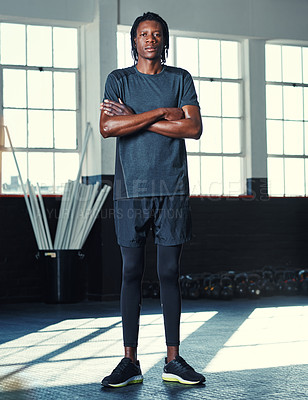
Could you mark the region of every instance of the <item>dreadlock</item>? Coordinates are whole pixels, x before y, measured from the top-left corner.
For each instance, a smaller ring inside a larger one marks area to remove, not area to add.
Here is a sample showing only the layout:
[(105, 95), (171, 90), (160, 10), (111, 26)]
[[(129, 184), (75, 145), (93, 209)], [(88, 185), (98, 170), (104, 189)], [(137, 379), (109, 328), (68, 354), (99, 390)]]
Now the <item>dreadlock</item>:
[(131, 40), (131, 50), (133, 58), (136, 64), (138, 60), (138, 55), (134, 39), (136, 38), (137, 34), (137, 29), (140, 23), (144, 21), (156, 21), (160, 23), (162, 27), (163, 35), (163, 42), (164, 40), (163, 50), (161, 56), (161, 62), (164, 63), (166, 62), (166, 57), (168, 56), (169, 42), (169, 31), (167, 23), (157, 14), (152, 12), (147, 12), (141, 16), (137, 17), (132, 27), (130, 32)]

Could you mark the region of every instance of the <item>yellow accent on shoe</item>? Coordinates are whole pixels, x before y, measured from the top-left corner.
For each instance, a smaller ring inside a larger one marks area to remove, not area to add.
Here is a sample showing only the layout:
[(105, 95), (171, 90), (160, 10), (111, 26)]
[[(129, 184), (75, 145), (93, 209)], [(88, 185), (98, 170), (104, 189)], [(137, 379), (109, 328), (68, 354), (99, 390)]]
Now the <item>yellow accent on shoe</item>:
[(128, 384), (141, 383), (143, 382), (143, 379), (138, 379), (136, 380), (135, 380), (128, 382)]
[(143, 382), (143, 378), (138, 378), (140, 379), (135, 379), (126, 381), (119, 384), (109, 384), (108, 386), (116, 388), (123, 387), (124, 387), (130, 384), (141, 383)]
[(194, 385), (200, 383), (200, 381), (196, 381), (194, 382), (185, 380), (175, 375), (171, 374), (169, 374), (173, 376), (166, 376), (166, 374), (163, 374), (162, 378), (164, 381), (177, 382), (182, 383), (180, 384)]

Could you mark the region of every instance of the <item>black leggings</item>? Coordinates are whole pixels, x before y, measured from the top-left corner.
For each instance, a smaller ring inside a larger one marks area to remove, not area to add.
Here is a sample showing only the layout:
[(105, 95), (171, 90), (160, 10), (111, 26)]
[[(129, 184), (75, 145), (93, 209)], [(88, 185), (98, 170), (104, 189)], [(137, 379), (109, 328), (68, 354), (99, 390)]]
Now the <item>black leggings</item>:
[[(180, 341), (179, 338), (179, 331), (181, 308), (181, 296), (179, 282), (179, 276), (180, 260), (182, 249), (182, 244), (174, 246), (163, 246), (157, 245), (157, 270), (160, 283), (160, 295), (163, 312), (164, 320), (166, 342), (167, 346), (178, 346)], [(121, 307), (123, 331), (124, 346), (131, 347), (137, 347), (138, 342), (139, 324), (139, 320), (142, 296), (141, 291), (141, 284), (144, 271), (145, 247), (130, 248), (121, 246), (121, 250), (123, 262), (123, 270), (121, 296)]]

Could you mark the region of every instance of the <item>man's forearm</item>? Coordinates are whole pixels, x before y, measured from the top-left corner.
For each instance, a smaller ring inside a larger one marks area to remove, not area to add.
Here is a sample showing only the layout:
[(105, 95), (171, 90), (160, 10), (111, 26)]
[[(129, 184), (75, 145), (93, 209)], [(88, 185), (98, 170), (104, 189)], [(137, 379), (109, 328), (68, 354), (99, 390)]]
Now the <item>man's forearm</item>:
[(147, 128), (150, 131), (166, 136), (173, 138), (188, 138), (199, 139), (201, 135), (202, 131), (202, 125), (197, 121), (187, 118), (189, 119), (183, 119), (175, 121), (170, 121), (162, 120), (154, 123)]
[(144, 129), (158, 121), (164, 117), (165, 113), (163, 108), (160, 108), (138, 114), (124, 115), (116, 115), (109, 118), (102, 110), (101, 114), (100, 125), (100, 129), (101, 133), (104, 138), (116, 136), (122, 136), (134, 133), (142, 129)]

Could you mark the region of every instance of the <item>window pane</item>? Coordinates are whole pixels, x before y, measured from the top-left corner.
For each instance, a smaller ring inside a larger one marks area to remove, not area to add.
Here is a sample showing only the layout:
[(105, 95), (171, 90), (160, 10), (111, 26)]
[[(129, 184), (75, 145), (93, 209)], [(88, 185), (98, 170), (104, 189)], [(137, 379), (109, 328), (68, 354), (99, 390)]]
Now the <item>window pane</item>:
[(220, 64), (220, 41), (216, 40), (211, 40), (199, 39), (199, 46), (200, 68), (200, 76), (207, 77), (221, 77)]
[(131, 51), (131, 46), (130, 35), (129, 33), (125, 33), (125, 60), (126, 66), (132, 66), (133, 64), (133, 59)]
[(283, 90), (285, 91), (283, 92), (284, 98), (284, 119), (299, 120), (303, 120), (303, 91), (301, 87), (295, 87), (285, 86)]
[(64, 187), (65, 183), (71, 180), (75, 180), (76, 178), (79, 166), (79, 154), (59, 153), (55, 153), (55, 184), (57, 193), (63, 192)]
[(303, 47), (305, 48), (302, 48), (303, 54), (303, 82), (307, 84), (308, 82), (308, 49), (307, 47)]
[(175, 60), (174, 43), (174, 36), (170, 36), (169, 39), (169, 47), (167, 60), (167, 64), (171, 66), (175, 66)]
[(221, 195), (223, 193), (222, 186), (222, 157), (201, 157), (201, 194), (217, 195)]
[(52, 109), (52, 72), (42, 71), (28, 71), (28, 108), (37, 108)]
[(200, 190), (200, 157), (198, 156), (188, 156), (188, 170), (189, 178), (190, 194), (193, 195), (198, 195), (201, 193)]
[(53, 28), (53, 43), (54, 67), (73, 68), (78, 68), (78, 51), (77, 40), (78, 36), (77, 33), (77, 29), (73, 28)]
[[(197, 95), (198, 100), (200, 103), (200, 81), (198, 80), (193, 80), (195, 88)], [(202, 110), (199, 111), (202, 113)]]
[(189, 139), (185, 139), (185, 143), (187, 152), (199, 152), (200, 150), (200, 140)]
[(304, 120), (308, 121), (308, 89), (306, 86), (304, 89)]
[(222, 77), (225, 78), (231, 78), (235, 79), (239, 78), (239, 43), (237, 42), (227, 41), (223, 41), (221, 42), (222, 64)]
[(29, 179), (32, 184), (36, 186), (38, 182), (43, 193), (49, 193), (53, 192), (53, 153), (31, 153), (31, 151), (28, 155), (29, 165)]
[(1, 58), (1, 63), (3, 64), (26, 65), (25, 37), (25, 25), (1, 23), (1, 48), (0, 52)]
[(266, 80), (269, 81), (280, 81), (282, 80), (281, 69), (281, 46), (277, 45), (266, 44), (265, 48), (266, 52)]
[(298, 196), (296, 195), (305, 196), (304, 175), (304, 159), (291, 159), (285, 158), (285, 196)]
[(269, 157), (268, 160), (268, 185), (269, 195), (274, 196), (283, 196), (284, 194), (284, 175), (283, 158), (273, 158)]
[(177, 66), (185, 69), (189, 71), (192, 76), (198, 76), (198, 39), (193, 38), (189, 38), (177, 37)]
[(8, 69), (3, 69), (3, 99), (4, 107), (8, 107), (25, 108), (26, 106), (26, 71), (22, 70)]
[(308, 122), (306, 122), (304, 123), (305, 135), (305, 155), (308, 155)]
[(267, 118), (272, 119), (282, 119), (282, 86), (267, 85), (266, 88), (266, 108)]
[(222, 110), (223, 116), (238, 117), (241, 115), (240, 110), (239, 95), (240, 85), (236, 83), (222, 83)]
[(122, 68), (126, 67), (125, 62), (125, 34), (122, 32), (117, 32), (117, 64), (118, 68)]
[(54, 123), (55, 145), (56, 148), (71, 149), (76, 149), (77, 144), (76, 133), (76, 113), (73, 111), (54, 111)]
[(284, 124), (284, 153), (290, 155), (302, 155), (303, 153), (303, 122), (285, 121)]
[[(27, 147), (27, 117), (26, 110), (10, 109), (4, 109), (4, 124), (7, 125), (11, 138), (13, 146), (16, 147)], [(6, 134), (5, 137), (5, 146), (8, 147), (10, 146)]]
[(52, 115), (52, 111), (44, 111), (30, 110), (28, 114), (29, 143), (29, 147), (40, 148), (53, 148), (53, 134)]
[(221, 134), (221, 118), (203, 118), (203, 134), (200, 139), (201, 145), (201, 151), (211, 153), (222, 153)]
[(282, 57), (283, 63), (282, 67), (283, 73), (283, 82), (302, 82), (302, 68), (301, 51), (301, 47), (291, 46), (282, 46)]
[(36, 66), (52, 66), (52, 27), (34, 26), (27, 26), (27, 65)]
[(76, 77), (75, 73), (55, 72), (54, 75), (54, 109), (76, 109), (76, 86), (75, 77)]
[[(22, 193), (22, 189), (20, 183), (17, 168), (13, 156), (12, 152), (2, 152), (2, 183), (3, 193)], [(15, 152), (18, 164), (22, 176), (22, 180), (25, 182), (27, 178), (27, 166), (26, 153)]]
[(228, 118), (228, 119), (224, 118), (222, 122), (223, 122), (223, 152), (226, 153), (238, 153), (241, 151), (240, 142), (240, 120), (238, 119), (232, 119)]
[(268, 120), (267, 123), (267, 150), (268, 154), (283, 154), (283, 123), (282, 121), (278, 121)]
[(131, 52), (130, 36), (128, 33), (124, 32), (117, 32), (117, 56), (118, 68), (124, 68), (132, 65), (133, 63)]
[(224, 157), (223, 160), (224, 166), (223, 164), (224, 186), (224, 190), (223, 194), (226, 195), (237, 196), (243, 193), (241, 179), (241, 157)]
[(200, 81), (200, 104), (202, 115), (213, 116), (221, 116), (221, 82), (208, 82)]

